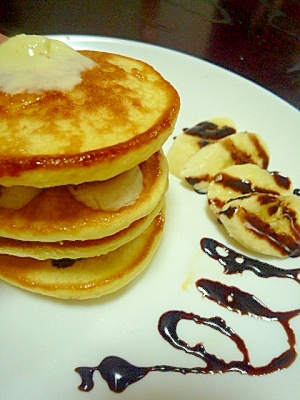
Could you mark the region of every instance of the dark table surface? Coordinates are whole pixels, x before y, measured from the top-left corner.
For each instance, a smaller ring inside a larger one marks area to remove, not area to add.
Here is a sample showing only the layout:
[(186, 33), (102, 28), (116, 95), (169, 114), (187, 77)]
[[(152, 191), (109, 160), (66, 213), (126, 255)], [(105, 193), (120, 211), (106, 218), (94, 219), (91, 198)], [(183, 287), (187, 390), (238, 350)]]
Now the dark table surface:
[(46, 35), (51, 34), (80, 34), (108, 36), (142, 41), (178, 50), (204, 59), (244, 76), (277, 94), (295, 107), (300, 108), (300, 0), (143, 0), (122, 1), (70, 0), (3, 0), (0, 9), (0, 31), (9, 36), (21, 33)]

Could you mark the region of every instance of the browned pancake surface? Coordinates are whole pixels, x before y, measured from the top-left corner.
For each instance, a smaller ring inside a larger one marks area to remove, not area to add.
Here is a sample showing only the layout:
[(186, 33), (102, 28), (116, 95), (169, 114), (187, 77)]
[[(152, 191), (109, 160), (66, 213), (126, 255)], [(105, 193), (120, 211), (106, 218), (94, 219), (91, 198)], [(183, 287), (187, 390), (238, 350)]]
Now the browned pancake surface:
[(95, 61), (97, 66), (82, 73), (83, 81), (70, 92), (48, 91), (32, 94), (24, 93), (11, 96), (0, 91), (0, 182), (7, 186), (18, 184), (22, 185), (43, 187), (107, 179), (120, 173), (143, 161), (160, 148), (172, 131), (179, 111), (179, 97), (175, 89), (157, 72), (150, 66), (143, 62), (119, 55), (92, 51), (80, 52)]
[(31, 257), (39, 260), (52, 259), (75, 259), (91, 257), (102, 255), (114, 250), (126, 243), (132, 240), (144, 231), (157, 215), (161, 209), (164, 203), (164, 197), (150, 214), (133, 222), (130, 226), (114, 234), (115, 235), (106, 236), (100, 239), (88, 240), (80, 240), (52, 242), (23, 241), (0, 237), (0, 254), (6, 254), (21, 257)]
[(114, 213), (100, 210), (94, 210), (77, 201), (70, 193), (66, 186), (50, 188), (43, 191), (22, 209), (17, 210), (0, 207), (0, 236), (16, 239), (49, 242), (64, 240), (86, 240), (97, 239), (111, 235), (129, 226), (132, 222), (149, 214), (158, 204), (166, 192), (168, 184), (168, 168), (166, 159), (162, 151), (151, 156), (148, 160), (140, 164), (144, 185), (142, 193), (134, 204), (122, 208)]
[(75, 263), (65, 268), (60, 268), (53, 266), (50, 260), (44, 261), (40, 261), (30, 258), (20, 258), (12, 256), (0, 255), (0, 278), (14, 285), (30, 291), (50, 296), (66, 299), (83, 299), (101, 296), (115, 291), (126, 285), (133, 279), (148, 265), (156, 250), (162, 235), (164, 224), (164, 216), (160, 212), (145, 231), (132, 241), (105, 255), (76, 261)]

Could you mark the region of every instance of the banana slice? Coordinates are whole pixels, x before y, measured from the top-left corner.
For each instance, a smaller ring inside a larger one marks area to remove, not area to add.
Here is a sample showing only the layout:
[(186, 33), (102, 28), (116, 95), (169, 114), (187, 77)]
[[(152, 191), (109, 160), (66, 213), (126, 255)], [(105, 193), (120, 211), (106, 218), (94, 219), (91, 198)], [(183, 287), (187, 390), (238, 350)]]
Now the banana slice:
[(94, 210), (99, 210), (115, 212), (119, 210), (120, 208), (134, 204), (140, 195), (143, 189), (143, 175), (138, 165), (133, 168), (106, 181), (101, 181), (85, 183), (78, 185), (67, 186), (70, 192), (76, 200), (84, 204)]
[(293, 194), (293, 189), (291, 180), (289, 178), (278, 172), (270, 172), (254, 164), (244, 164), (242, 165), (234, 165), (224, 169), (215, 175), (208, 187), (207, 197), (209, 206), (217, 217), (223, 206), (230, 200), (249, 193), (256, 192), (283, 195), (289, 195)]
[(282, 258), (287, 257), (298, 257), (300, 254), (300, 197), (295, 195), (283, 196), (263, 193), (253, 193), (228, 202), (224, 206), (219, 214), (220, 220), (225, 227), (231, 237), (250, 250), (259, 253)]
[(190, 128), (184, 129), (182, 134), (176, 137), (167, 155), (170, 172), (179, 178), (181, 178), (180, 174), (186, 162), (200, 149), (206, 145), (236, 132), (236, 127), (234, 121), (229, 118), (224, 118), (218, 117), (200, 123)]
[(221, 139), (198, 150), (185, 164), (181, 174), (182, 178), (192, 185), (196, 191), (203, 193), (207, 192), (208, 186), (218, 172), (231, 165), (250, 163), (256, 164), (262, 168), (267, 168), (269, 161), (269, 152), (267, 146), (260, 136), (254, 133), (240, 132)]
[(18, 185), (9, 187), (0, 186), (0, 207), (8, 208), (13, 209), (20, 209), (24, 207), (43, 190), (35, 187), (20, 186), (16, 186)]

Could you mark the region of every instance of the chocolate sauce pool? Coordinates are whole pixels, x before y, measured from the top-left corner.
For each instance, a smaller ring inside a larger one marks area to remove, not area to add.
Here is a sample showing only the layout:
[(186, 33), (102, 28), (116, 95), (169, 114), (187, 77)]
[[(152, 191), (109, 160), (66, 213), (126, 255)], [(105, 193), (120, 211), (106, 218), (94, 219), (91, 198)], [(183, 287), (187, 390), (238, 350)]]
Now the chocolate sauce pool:
[[(203, 360), (207, 364), (203, 367), (198, 366), (191, 368), (163, 365), (143, 367), (136, 366), (117, 356), (105, 357), (97, 367), (79, 367), (74, 370), (80, 375), (82, 381), (78, 389), (87, 392), (94, 388), (93, 374), (97, 370), (113, 392), (118, 393), (123, 392), (127, 387), (143, 378), (150, 372), (175, 372), (183, 374), (204, 374), (234, 372), (255, 376), (265, 375), (289, 367), (294, 361), (297, 355), (295, 347), (296, 343), (295, 333), (291, 328), (289, 323), (292, 318), (300, 314), (300, 309), (284, 312), (273, 311), (267, 307), (256, 297), (233, 286), (228, 286), (219, 282), (206, 279), (198, 279), (195, 286), (202, 295), (231, 311), (237, 312), (242, 315), (249, 315), (269, 321), (275, 321), (281, 324), (287, 335), (288, 348), (265, 365), (256, 367), (251, 364), (248, 350), (244, 341), (223, 319), (217, 316), (206, 318), (196, 314), (178, 310), (167, 311), (160, 318), (158, 324), (158, 331), (167, 342), (176, 349)], [(223, 266), (226, 274), (236, 274), (248, 270), (260, 277), (266, 278), (273, 277), (293, 279), (300, 284), (300, 269), (284, 270), (248, 257), (238, 253), (213, 239), (203, 238), (200, 243), (201, 248), (207, 255), (216, 260)], [(179, 337), (177, 333), (178, 324), (183, 320), (190, 321), (195, 324), (204, 325), (218, 332), (233, 341), (242, 355), (242, 360), (234, 360), (227, 362), (213, 354), (207, 352), (204, 345), (200, 342), (194, 346), (191, 346)]]

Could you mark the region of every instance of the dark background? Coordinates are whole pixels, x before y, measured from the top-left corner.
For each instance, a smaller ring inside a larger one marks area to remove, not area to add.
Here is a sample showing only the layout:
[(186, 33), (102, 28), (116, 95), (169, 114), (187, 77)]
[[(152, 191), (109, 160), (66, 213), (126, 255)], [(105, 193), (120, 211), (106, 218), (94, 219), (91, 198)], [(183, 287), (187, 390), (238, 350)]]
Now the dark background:
[(300, 0), (160, 0), (104, 1), (86, 0), (78, 1), (60, 0), (2, 0), (0, 7), (0, 24), (1, 32), (9, 36), (20, 33), (35, 34), (86, 34), (118, 37), (152, 43), (182, 51), (205, 59), (247, 77), (272, 91), (296, 107), (300, 109)]

